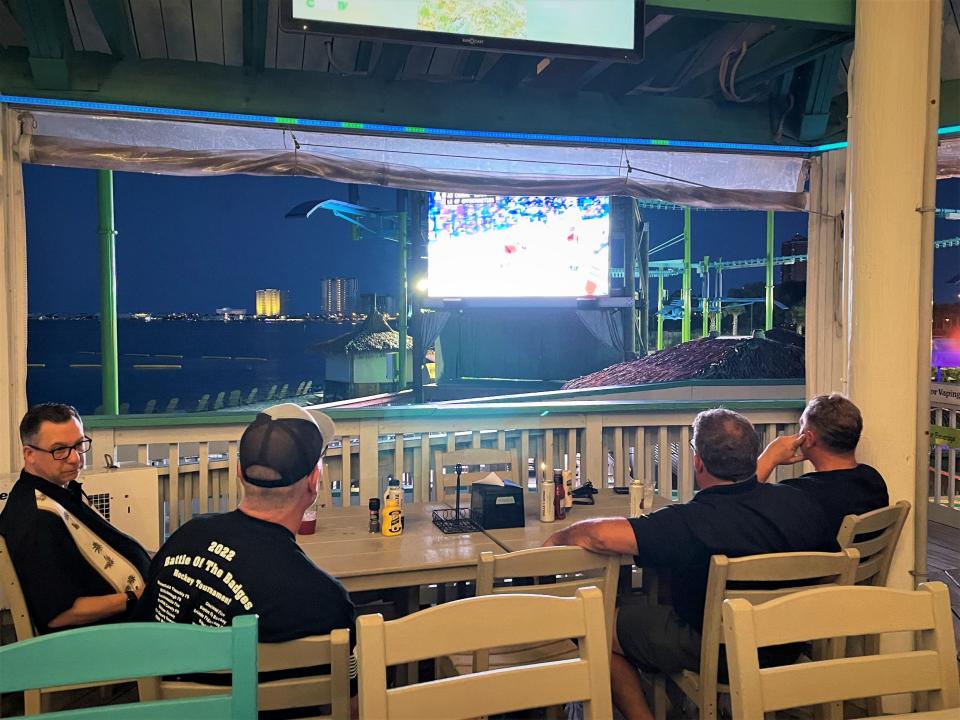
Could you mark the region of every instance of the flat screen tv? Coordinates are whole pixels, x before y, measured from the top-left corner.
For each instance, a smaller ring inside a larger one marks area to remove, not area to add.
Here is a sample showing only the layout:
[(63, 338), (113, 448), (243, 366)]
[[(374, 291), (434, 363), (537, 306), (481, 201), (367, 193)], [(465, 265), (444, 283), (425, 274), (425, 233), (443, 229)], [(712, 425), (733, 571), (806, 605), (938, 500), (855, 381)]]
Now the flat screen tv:
[(586, 197), (534, 196), (487, 196), (437, 192), (430, 194), (428, 221), (428, 296), (435, 298), (576, 298), (605, 296), (609, 294), (610, 198), (605, 196)]
[(642, 58), (644, 10), (642, 0), (281, 0), (281, 29), (290, 32), (301, 32), (427, 45), (451, 45), (468, 49), (534, 54), (543, 56), (590, 58), (634, 62)]

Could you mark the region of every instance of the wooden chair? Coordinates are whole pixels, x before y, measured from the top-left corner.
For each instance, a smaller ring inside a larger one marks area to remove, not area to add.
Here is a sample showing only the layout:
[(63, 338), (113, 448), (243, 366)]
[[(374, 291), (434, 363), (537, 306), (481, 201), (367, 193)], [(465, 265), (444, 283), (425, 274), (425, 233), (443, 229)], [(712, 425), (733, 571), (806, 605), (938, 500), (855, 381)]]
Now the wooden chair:
[[(925, 696), (927, 711), (886, 717), (892, 720), (956, 720), (960, 715), (960, 693), (948, 591), (941, 582), (923, 583), (916, 592), (874, 587), (823, 588), (800, 593), (755, 606), (740, 598), (724, 602), (723, 617), (735, 720), (762, 720), (765, 712), (823, 703), (836, 703), (851, 699), (913, 692)], [(757, 647), (810, 640), (820, 638), (836, 638), (826, 660), (765, 669), (759, 669)], [(918, 650), (841, 659), (844, 637), (877, 634), (890, 632), (914, 632), (918, 638)]]
[(860, 559), (854, 584), (863, 585), (885, 586), (894, 552), (911, 505), (908, 501), (900, 501), (894, 505), (876, 510), (860, 515), (849, 515), (845, 517), (838, 533), (837, 542), (841, 549), (853, 548), (859, 551)]
[(235, 618), (233, 627), (216, 628), (160, 623), (132, 623), (96, 626), (63, 631), (16, 643), (0, 648), (0, 692), (110, 681), (131, 678), (178, 673), (232, 670), (232, 686), (223, 688), (218, 696), (108, 706), (52, 713), (49, 718), (121, 718), (125, 720), (159, 720), (163, 718), (221, 718), (225, 720), (256, 720), (257, 716), (257, 619), (255, 615)]
[[(487, 476), (491, 472), (495, 472), (501, 479), (510, 481), (523, 486), (515, 452), (490, 448), (467, 448), (448, 452), (437, 452), (435, 462), (435, 476), (436, 498), (437, 502), (443, 502), (449, 492), (453, 493), (456, 486), (456, 477), (455, 468), (457, 464), (462, 465), (461, 486), (465, 490), (474, 482)], [(510, 469), (502, 469), (508, 465)], [(496, 466), (495, 470), (490, 466)]]
[(22, 591), (21, 586), (4, 538), (0, 535), (0, 585), (9, 604), (17, 642), (33, 638), (36, 634)]
[[(717, 716), (717, 692), (730, 693), (729, 685), (718, 683), (720, 646), (724, 641), (722, 633), (721, 608), (724, 599), (740, 598), (752, 603), (758, 603), (827, 583), (842, 585), (852, 584), (859, 557), (856, 550), (846, 550), (839, 553), (804, 552), (767, 554), (735, 558), (719, 555), (712, 556), (705, 598), (704, 620), (701, 636), (700, 665), (698, 669), (686, 669), (672, 676), (672, 680), (698, 707), (700, 720), (714, 720)], [(659, 717), (666, 710), (662, 681), (657, 678), (655, 706)], [(758, 583), (765, 585), (766, 589), (755, 589)]]
[[(315, 720), (321, 717), (333, 720), (350, 720), (349, 666), (350, 662), (349, 631), (340, 628), (327, 635), (309, 637), (282, 643), (262, 643), (258, 645), (258, 671), (262, 673), (327, 665), (331, 666), (328, 673), (259, 682), (258, 707), (260, 712), (304, 707), (330, 706), (330, 715), (313, 716)], [(140, 701), (207, 696), (223, 692), (223, 685), (164, 680), (157, 677), (139, 680)]]
[[(886, 586), (889, 570), (911, 504), (903, 499), (894, 505), (882, 508), (860, 515), (849, 515), (845, 517), (838, 532), (837, 541), (841, 549), (854, 548), (861, 554), (855, 580), (856, 585)], [(851, 638), (847, 653), (871, 655), (879, 653), (879, 636), (869, 636), (864, 638)], [(868, 698), (866, 704), (867, 713), (878, 716), (881, 712), (880, 699)]]
[[(358, 617), (359, 700), (361, 718), (368, 720), (460, 720), (582, 700), (586, 720), (609, 720), (612, 716), (608, 652), (604, 635), (603, 596), (598, 588), (582, 588), (573, 599), (521, 594), (475, 597), (436, 606), (388, 623), (379, 614)], [(387, 666), (521, 642), (533, 643), (566, 638), (579, 639), (579, 653), (576, 659), (521, 666), (432, 681), (395, 689), (387, 689)]]
[[(481, 553), (478, 566), (477, 595), (535, 594), (559, 597), (572, 597), (581, 587), (598, 586), (603, 594), (605, 627), (608, 649), (612, 642), (612, 632), (620, 565), (620, 556), (596, 554), (580, 547), (537, 548), (499, 555), (488, 552)], [(575, 658), (578, 652), (576, 644), (570, 638), (533, 644), (518, 644), (451, 656), (440, 661), (440, 675), (451, 676), (532, 663)]]

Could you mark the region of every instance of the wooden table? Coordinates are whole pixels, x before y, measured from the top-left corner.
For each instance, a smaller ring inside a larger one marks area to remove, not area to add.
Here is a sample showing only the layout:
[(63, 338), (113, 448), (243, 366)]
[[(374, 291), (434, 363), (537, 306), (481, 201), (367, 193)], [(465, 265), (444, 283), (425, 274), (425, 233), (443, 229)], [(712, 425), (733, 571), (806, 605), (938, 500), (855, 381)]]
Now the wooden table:
[(309, 557), (323, 569), (341, 581), (348, 591), (376, 590), (475, 580), (479, 554), (484, 551), (501, 552), (501, 546), (481, 532), (445, 535), (432, 524), (432, 511), (445, 505), (404, 503), (405, 526), (403, 534), (397, 537), (385, 537), (368, 533), (369, 510), (365, 507), (353, 507), (318, 513), (316, 534), (297, 537), (297, 541)]
[[(532, 493), (524, 496), (526, 523), (525, 527), (485, 531), (487, 536), (496, 542), (503, 550), (514, 551), (540, 547), (551, 534), (580, 520), (605, 517), (627, 517), (629, 510), (629, 496), (616, 494), (610, 490), (601, 491), (594, 496), (595, 505), (574, 505), (564, 520), (547, 523), (540, 522), (538, 497)], [(665, 499), (654, 496), (654, 510), (671, 503)]]

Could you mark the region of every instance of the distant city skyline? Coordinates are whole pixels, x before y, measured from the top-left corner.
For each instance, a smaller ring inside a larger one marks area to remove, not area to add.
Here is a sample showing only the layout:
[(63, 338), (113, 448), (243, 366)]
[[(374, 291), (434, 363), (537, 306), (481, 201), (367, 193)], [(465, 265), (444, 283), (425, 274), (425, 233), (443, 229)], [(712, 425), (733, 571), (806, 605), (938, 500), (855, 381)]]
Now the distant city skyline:
[[(257, 288), (289, 289), (291, 315), (320, 314), (323, 310), (321, 278), (356, 278), (358, 295), (397, 296), (397, 244), (386, 240), (352, 238), (352, 226), (328, 213), (317, 213), (308, 220), (287, 220), (286, 211), (305, 200), (331, 198), (347, 200), (347, 186), (313, 178), (233, 176), (202, 178), (116, 172), (114, 176), (117, 241), (117, 312), (208, 313), (219, 307), (249, 308)], [(23, 165), (27, 227), (28, 309), (31, 315), (99, 313), (96, 173), (92, 170)], [(692, 252), (695, 262), (706, 255), (727, 260), (764, 256), (765, 248), (765, 218), (762, 212), (694, 211)], [(960, 272), (960, 248), (936, 250), (933, 287), (936, 302), (956, 302), (960, 285), (949, 282)], [(650, 224), (651, 248), (683, 231), (681, 211), (644, 209), (643, 217)], [(797, 233), (807, 235), (807, 216), (803, 213), (776, 213), (776, 248)], [(360, 204), (381, 208), (395, 208), (396, 190), (360, 185)], [(960, 179), (938, 181), (937, 207), (960, 207)], [(763, 268), (724, 273), (725, 289), (763, 280)], [(934, 236), (939, 239), (960, 236), (959, 222), (937, 219)], [(678, 257), (677, 245), (650, 257), (656, 261)], [(664, 286), (671, 291), (679, 288), (680, 278), (668, 278)]]

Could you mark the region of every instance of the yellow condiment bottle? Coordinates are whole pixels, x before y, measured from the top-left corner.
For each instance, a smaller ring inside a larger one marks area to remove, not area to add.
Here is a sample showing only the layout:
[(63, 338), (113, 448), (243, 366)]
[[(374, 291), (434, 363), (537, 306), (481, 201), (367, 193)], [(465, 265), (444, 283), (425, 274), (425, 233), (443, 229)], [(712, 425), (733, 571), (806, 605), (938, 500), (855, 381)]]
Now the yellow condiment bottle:
[(403, 530), (403, 524), (402, 519), (403, 515), (401, 505), (396, 499), (391, 497), (386, 501), (381, 513), (381, 531), (383, 536), (397, 536), (401, 534)]

